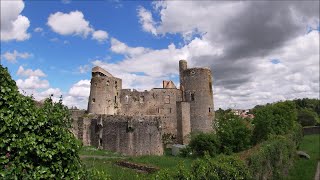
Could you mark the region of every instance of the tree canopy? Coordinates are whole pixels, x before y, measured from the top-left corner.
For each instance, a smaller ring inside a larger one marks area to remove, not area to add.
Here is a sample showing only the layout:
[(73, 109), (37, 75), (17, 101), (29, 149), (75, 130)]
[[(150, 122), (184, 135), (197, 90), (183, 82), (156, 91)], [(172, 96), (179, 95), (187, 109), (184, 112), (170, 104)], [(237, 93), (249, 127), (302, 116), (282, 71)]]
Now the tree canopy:
[(47, 179), (51, 178), (60, 179), (71, 178), (76, 179), (80, 179), (82, 175), (81, 164), (78, 154), (81, 144), (70, 131), (71, 121), (68, 109), (62, 103), (62, 99), (58, 102), (53, 102), (51, 98), (46, 99), (44, 103), (41, 107), (37, 107), (32, 97), (28, 97), (20, 94), (15, 82), (11, 77), (6, 68), (0, 67), (0, 157), (0, 177), (7, 179)]

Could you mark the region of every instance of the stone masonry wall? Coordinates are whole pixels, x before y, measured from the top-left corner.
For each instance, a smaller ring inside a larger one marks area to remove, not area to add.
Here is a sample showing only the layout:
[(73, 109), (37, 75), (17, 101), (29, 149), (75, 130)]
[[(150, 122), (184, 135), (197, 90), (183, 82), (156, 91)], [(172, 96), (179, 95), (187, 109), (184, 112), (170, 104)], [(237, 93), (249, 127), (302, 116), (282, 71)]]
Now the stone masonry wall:
[(78, 118), (77, 123), (73, 128), (77, 127), (77, 138), (82, 141), (84, 146), (93, 146), (121, 153), (127, 155), (133, 156), (146, 155), (163, 155), (162, 133), (162, 129), (161, 118), (158, 116), (133, 116), (111, 115), (90, 115), (85, 115)]
[(73, 134), (77, 137), (78, 137), (79, 130), (78, 123), (78, 119), (83, 116), (86, 112), (85, 110), (81, 110), (74, 109), (70, 110), (70, 111), (72, 122), (72, 126), (71, 130)]
[(188, 144), (190, 139), (191, 128), (190, 119), (190, 103), (188, 102), (177, 102), (177, 132), (178, 132), (177, 136), (177, 140), (179, 144)]
[(160, 118), (157, 116), (124, 116), (116, 115), (114, 116), (103, 116), (102, 121), (103, 125), (102, 130), (102, 141), (100, 145), (104, 148), (103, 149), (114, 151), (124, 154), (133, 156), (146, 155), (163, 155), (162, 132)]
[(170, 88), (165, 89), (161, 88), (156, 88), (149, 91), (145, 91), (141, 92), (134, 90), (133, 91), (126, 89), (121, 90), (120, 96), (121, 108), (120, 114), (127, 116), (141, 116), (150, 115), (161, 116), (161, 120), (163, 121), (163, 133), (170, 133), (176, 135), (177, 133), (177, 117), (176, 103), (182, 100), (181, 93), (180, 89)]

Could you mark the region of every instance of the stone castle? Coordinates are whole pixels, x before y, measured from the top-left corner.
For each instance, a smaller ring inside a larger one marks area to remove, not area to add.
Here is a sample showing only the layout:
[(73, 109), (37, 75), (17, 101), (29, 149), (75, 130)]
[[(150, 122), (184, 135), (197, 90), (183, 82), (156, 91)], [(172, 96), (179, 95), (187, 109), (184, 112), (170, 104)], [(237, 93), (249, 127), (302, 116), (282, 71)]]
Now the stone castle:
[(187, 144), (190, 132), (205, 132), (212, 131), (212, 124), (214, 117), (214, 113), (212, 83), (212, 76), (210, 68), (188, 68), (186, 60), (179, 60), (180, 89), (177, 88), (172, 81), (163, 81), (163, 88), (154, 88), (149, 91), (140, 92), (136, 90), (126, 89), (122, 89), (122, 79), (116, 77), (100, 67), (94, 67), (92, 70), (91, 86), (87, 112), (76, 110), (72, 110), (72, 116), (74, 120), (73, 127), (73, 133), (87, 145), (91, 145), (105, 149), (115, 151), (129, 155), (163, 155), (163, 136), (168, 134), (175, 138), (176, 143), (183, 144)]

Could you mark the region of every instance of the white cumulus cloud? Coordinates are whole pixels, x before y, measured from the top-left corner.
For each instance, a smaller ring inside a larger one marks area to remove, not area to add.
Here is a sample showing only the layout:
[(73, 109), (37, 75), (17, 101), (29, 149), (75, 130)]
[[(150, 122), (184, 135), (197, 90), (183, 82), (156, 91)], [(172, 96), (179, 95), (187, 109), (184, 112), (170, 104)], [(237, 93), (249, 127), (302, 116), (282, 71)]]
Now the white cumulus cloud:
[(30, 69), (24, 69), (23, 66), (19, 66), (19, 68), (17, 72), (17, 75), (23, 76), (27, 76), (27, 77), (31, 76), (44, 77), (46, 76), (45, 72), (44, 74), (42, 70), (38, 69), (34, 70)]
[(77, 97), (88, 97), (90, 92), (90, 80), (81, 80), (75, 84), (71, 87), (69, 91), (69, 95)]
[(94, 39), (98, 41), (99, 42), (105, 42), (103, 41), (107, 40), (108, 36), (108, 33), (106, 31), (100, 30), (96, 30), (98, 31), (94, 31), (92, 35), (92, 39)]
[(24, 2), (21, 0), (9, 1), (5, 1), (1, 0), (0, 2), (1, 8), (1, 41), (9, 41), (13, 40), (20, 41), (26, 40), (30, 38), (30, 34), (27, 31), (30, 25), (30, 22), (28, 18), (22, 15), (21, 14), (21, 13), (24, 8)]
[(89, 33), (90, 33), (94, 30), (90, 27), (89, 21), (85, 20), (84, 17), (83, 13), (79, 11), (73, 11), (69, 13), (67, 13), (57, 12), (53, 14), (50, 14), (47, 24), (53, 31), (62, 35), (77, 35), (85, 37), (87, 37)]
[(38, 27), (34, 29), (34, 32), (42, 32), (43, 30), (43, 28), (39, 27)]
[(16, 50), (15, 50), (12, 52), (8, 51), (1, 55), (1, 56), (9, 62), (14, 63), (18, 62), (17, 61), (17, 59), (26, 59), (32, 56), (32, 54), (25, 52), (19, 52)]
[(157, 35), (157, 30), (155, 26), (155, 23), (152, 16), (151, 12), (147, 10), (143, 7), (139, 7), (138, 10), (138, 14), (139, 20), (142, 25), (143, 30), (147, 32), (151, 32), (152, 34)]
[(115, 52), (115, 53), (127, 55), (132, 56), (136, 56), (144, 53), (148, 51), (149, 51), (149, 49), (142, 47), (130, 47), (128, 46), (124, 43), (114, 38), (111, 38), (111, 51)]
[(80, 11), (72, 11), (68, 13), (58, 12), (51, 14), (48, 18), (47, 25), (55, 32), (61, 35), (73, 35), (80, 36), (85, 38), (89, 35), (91, 35), (92, 39), (96, 40), (101, 43), (107, 40), (108, 36), (108, 32), (101, 30), (95, 30), (90, 24), (90, 22), (85, 19), (84, 14)]
[(23, 79), (18, 79), (16, 82), (18, 87), (23, 90), (30, 89), (44, 89), (49, 87), (49, 82), (46, 80), (42, 80), (37, 76), (31, 76), (26, 79), (22, 80)]

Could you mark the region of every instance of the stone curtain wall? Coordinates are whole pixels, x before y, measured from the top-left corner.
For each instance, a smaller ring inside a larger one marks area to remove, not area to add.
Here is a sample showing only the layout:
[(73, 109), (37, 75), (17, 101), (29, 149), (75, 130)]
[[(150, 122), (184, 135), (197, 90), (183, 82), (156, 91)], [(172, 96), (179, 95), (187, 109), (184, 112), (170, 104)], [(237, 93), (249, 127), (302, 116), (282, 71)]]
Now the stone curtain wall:
[(71, 132), (77, 137), (78, 137), (79, 129), (78, 124), (78, 120), (80, 117), (84, 117), (82, 116), (87, 112), (84, 110), (71, 109), (70, 112), (72, 121), (72, 125)]
[(144, 155), (163, 155), (162, 133), (160, 117), (154, 116), (124, 116), (116, 115), (114, 116), (104, 116), (102, 119), (103, 126), (102, 129), (102, 141), (100, 145), (104, 148), (103, 149), (114, 151), (127, 155), (135, 156)]
[[(112, 115), (90, 115), (86, 114), (79, 117), (74, 122), (72, 131), (75, 132), (77, 138), (82, 141), (84, 146), (93, 146), (121, 153), (127, 155), (133, 156), (146, 155), (163, 155), (162, 132), (163, 126), (161, 122), (161, 117), (157, 116), (134, 116)], [(76, 116), (74, 114), (74, 119)]]
[(188, 102), (178, 102), (177, 105), (177, 120), (178, 118), (177, 125), (177, 132), (178, 132), (177, 136), (177, 140), (179, 144), (189, 144), (191, 130), (190, 117), (190, 103)]
[(177, 136), (177, 114), (176, 103), (182, 100), (180, 89), (173, 89), (154, 88), (153, 90), (140, 92), (135, 90), (131, 91), (130, 89), (125, 89), (121, 90), (120, 103), (121, 101), (121, 115), (130, 116), (143, 116), (150, 115), (161, 116), (163, 123), (163, 133), (170, 133)]

